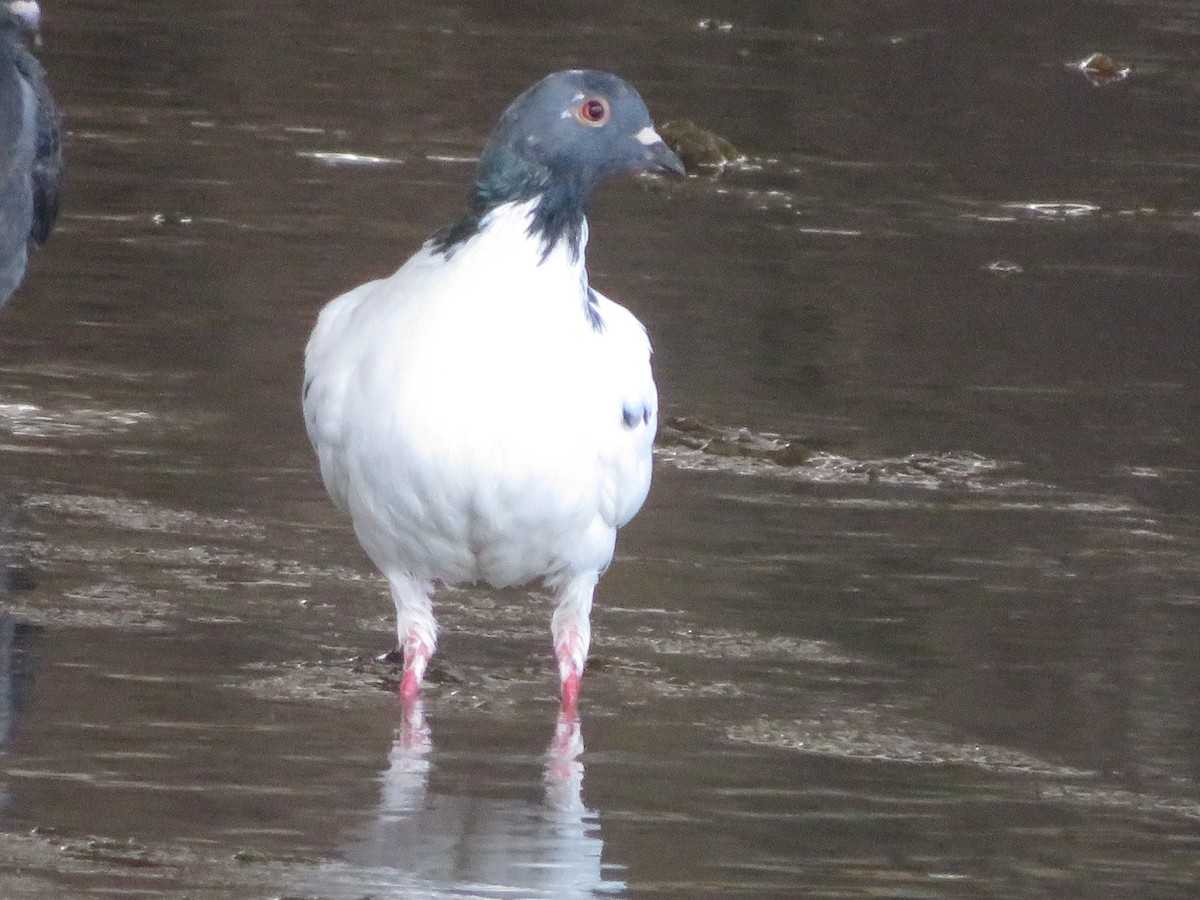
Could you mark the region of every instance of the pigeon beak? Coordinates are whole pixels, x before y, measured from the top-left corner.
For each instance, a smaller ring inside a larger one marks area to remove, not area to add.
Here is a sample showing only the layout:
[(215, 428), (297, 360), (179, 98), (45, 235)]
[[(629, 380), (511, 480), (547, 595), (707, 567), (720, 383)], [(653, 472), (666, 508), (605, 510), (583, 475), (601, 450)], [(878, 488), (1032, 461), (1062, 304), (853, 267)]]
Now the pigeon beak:
[(642, 161), (645, 168), (652, 171), (663, 171), (682, 176), (687, 173), (683, 163), (679, 157), (663, 140), (656, 130), (651, 126), (646, 126), (634, 135), (636, 141), (644, 147)]

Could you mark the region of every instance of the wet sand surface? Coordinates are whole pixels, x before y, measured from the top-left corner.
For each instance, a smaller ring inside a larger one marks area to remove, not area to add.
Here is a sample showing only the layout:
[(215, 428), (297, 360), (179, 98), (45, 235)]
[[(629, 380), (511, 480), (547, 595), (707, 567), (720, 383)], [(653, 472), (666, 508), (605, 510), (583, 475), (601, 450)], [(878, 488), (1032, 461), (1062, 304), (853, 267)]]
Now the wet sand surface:
[[(1185, 898), (1200, 884), (1200, 363), (1199, 138), (1194, 123), (1200, 12), (1183, 3), (862, 4), (595, 5), (577, 13), (541, 6), (222, 3), (46, 5), (44, 58), (67, 119), (70, 175), (60, 229), (0, 318), (0, 896), (14, 900), (137, 896), (265, 898), (671, 896)], [(445, 590), (437, 600), (443, 638), (417, 720), (403, 723), (396, 699), (387, 590), (323, 491), (298, 410), (301, 353), (316, 312), (330, 296), (394, 268), (460, 208), (480, 144), (509, 99), (548, 70), (583, 65), (617, 70), (638, 86), (659, 119), (689, 118), (735, 142), (748, 160), (677, 183), (642, 179), (603, 187), (592, 214), (591, 281), (645, 321), (654, 339), (663, 418), (653, 491), (600, 585), (579, 730), (559, 723), (546, 597), (521, 591)], [(1127, 78), (1096, 86), (1070, 65), (1099, 50), (1133, 69)]]

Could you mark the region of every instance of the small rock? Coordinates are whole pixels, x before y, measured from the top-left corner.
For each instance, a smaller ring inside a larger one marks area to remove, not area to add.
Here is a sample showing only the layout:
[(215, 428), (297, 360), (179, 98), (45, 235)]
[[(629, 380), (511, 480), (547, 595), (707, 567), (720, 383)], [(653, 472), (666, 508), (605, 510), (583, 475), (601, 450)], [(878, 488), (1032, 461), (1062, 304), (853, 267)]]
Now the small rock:
[(718, 167), (735, 162), (743, 161), (746, 157), (731, 142), (701, 127), (689, 120), (675, 120), (658, 125), (658, 130), (663, 139), (678, 155), (689, 172), (702, 167)]
[(777, 464), (786, 467), (794, 467), (806, 464), (813, 457), (814, 449), (811, 444), (797, 440), (790, 440), (775, 454), (774, 460)]
[(1090, 55), (1073, 66), (1083, 72), (1090, 82), (1095, 85), (1101, 85), (1126, 79), (1131, 71), (1131, 67), (1119, 65), (1108, 55), (1097, 52)]

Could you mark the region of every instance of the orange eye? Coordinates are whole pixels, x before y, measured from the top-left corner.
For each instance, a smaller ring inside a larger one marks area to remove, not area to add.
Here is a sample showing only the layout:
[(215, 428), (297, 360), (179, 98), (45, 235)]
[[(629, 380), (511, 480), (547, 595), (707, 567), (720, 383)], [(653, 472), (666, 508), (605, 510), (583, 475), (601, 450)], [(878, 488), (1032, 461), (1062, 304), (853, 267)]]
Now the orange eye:
[(609, 104), (603, 98), (595, 97), (589, 97), (582, 101), (573, 111), (575, 118), (583, 124), (595, 127), (603, 126), (608, 120), (610, 115)]

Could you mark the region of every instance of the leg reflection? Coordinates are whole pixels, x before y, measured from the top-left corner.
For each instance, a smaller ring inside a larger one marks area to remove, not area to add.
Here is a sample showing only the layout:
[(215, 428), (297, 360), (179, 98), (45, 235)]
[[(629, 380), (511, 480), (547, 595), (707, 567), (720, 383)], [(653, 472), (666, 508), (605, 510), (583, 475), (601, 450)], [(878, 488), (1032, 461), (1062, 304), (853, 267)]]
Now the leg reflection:
[(541, 767), (545, 802), (530, 801), (529, 758), (523, 762), (508, 748), (476, 739), (446, 753), (445, 746), (435, 750), (420, 698), (404, 707), (381, 781), (380, 801), (372, 821), (344, 855), (351, 868), (340, 872), (340, 878), (370, 887), (384, 897), (410, 896), (421, 891), (465, 891), (490, 896), (502, 893), (528, 897), (567, 898), (620, 890), (622, 882), (604, 878), (601, 868), (602, 842), (598, 817), (583, 804), (583, 743), (578, 716), (560, 715)]
[(422, 701), (418, 698), (404, 704), (402, 719), (388, 756), (388, 769), (383, 782), (379, 812), (380, 825), (386, 827), (387, 823), (394, 825), (404, 822), (424, 805), (430, 767), (429, 754), (432, 748), (430, 731), (425, 719)]
[(576, 713), (562, 709), (558, 715), (555, 731), (546, 755), (545, 781), (547, 809), (581, 817), (588, 812), (583, 804), (582, 791), (584, 767), (579, 758), (584, 749), (580, 721)]

